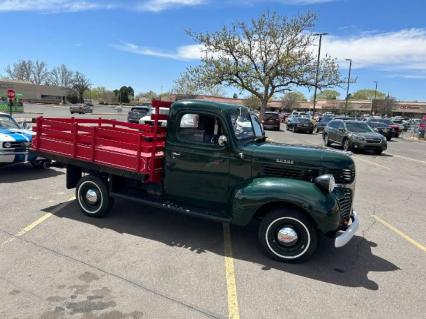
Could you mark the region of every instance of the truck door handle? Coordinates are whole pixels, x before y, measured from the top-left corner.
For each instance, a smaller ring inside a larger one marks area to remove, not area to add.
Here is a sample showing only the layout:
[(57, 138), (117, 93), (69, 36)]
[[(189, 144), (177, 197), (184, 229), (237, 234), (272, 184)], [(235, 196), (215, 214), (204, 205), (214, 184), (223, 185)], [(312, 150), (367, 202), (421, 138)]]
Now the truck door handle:
[(181, 156), (181, 153), (173, 152), (172, 153), (172, 158), (174, 159)]

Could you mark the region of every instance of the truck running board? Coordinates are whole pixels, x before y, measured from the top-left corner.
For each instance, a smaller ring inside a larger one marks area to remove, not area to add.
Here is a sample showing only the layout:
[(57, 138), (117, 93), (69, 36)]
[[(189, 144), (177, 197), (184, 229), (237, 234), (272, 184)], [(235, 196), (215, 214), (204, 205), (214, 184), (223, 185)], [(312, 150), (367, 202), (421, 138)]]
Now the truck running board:
[(226, 218), (217, 216), (213, 214), (213, 211), (207, 210), (199, 210), (199, 208), (195, 208), (184, 207), (178, 204), (169, 201), (146, 198), (140, 197), (141, 196), (135, 197), (114, 192), (110, 192), (110, 196), (114, 198), (118, 198), (130, 201), (141, 203), (145, 205), (162, 209), (169, 210), (181, 214), (209, 220), (218, 222), (223, 223), (230, 223), (232, 218)]

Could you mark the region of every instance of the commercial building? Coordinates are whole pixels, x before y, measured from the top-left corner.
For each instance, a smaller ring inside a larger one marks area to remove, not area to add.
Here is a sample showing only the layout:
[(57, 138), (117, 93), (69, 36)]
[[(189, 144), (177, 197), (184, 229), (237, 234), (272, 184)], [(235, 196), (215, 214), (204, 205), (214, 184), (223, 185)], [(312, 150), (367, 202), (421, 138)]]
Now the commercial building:
[[(419, 118), (426, 114), (426, 102), (415, 102), (397, 101), (392, 107), (392, 114), (415, 118)], [(346, 110), (348, 112), (355, 113), (359, 115), (364, 114), (379, 114), (381, 110), (373, 108), (373, 104), (371, 100), (349, 100)], [(328, 111), (338, 113), (345, 113), (345, 100), (319, 100), (316, 104), (316, 110), (322, 113)], [(173, 96), (175, 100), (184, 99), (195, 99), (208, 100), (218, 102), (244, 105), (245, 99), (208, 96), (206, 95), (175, 95)], [(268, 103), (268, 110), (273, 110), (278, 111), (284, 108), (281, 100), (273, 100)], [(313, 106), (312, 100), (299, 103), (295, 110), (302, 111), (312, 110)]]
[(5, 95), (8, 89), (13, 89), (18, 93), (23, 95), (23, 102), (59, 103), (65, 102), (66, 97), (72, 93), (72, 90), (68, 88), (53, 86), (41, 85), (37, 85), (29, 82), (16, 80), (4, 79), (0, 79), (0, 96)]

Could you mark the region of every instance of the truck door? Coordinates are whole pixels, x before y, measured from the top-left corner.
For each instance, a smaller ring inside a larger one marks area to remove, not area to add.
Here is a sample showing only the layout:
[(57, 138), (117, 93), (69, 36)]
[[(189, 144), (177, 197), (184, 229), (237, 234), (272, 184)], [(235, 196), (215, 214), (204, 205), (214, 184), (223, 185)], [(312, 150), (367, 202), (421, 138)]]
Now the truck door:
[(222, 120), (213, 114), (198, 112), (190, 110), (178, 113), (176, 117), (175, 128), (176, 137), (168, 139), (166, 151), (165, 182), (164, 186), (166, 195), (176, 200), (180, 200), (194, 206), (219, 209), (224, 208), (229, 201), (229, 174), (230, 152), (226, 146), (219, 146), (218, 141), (219, 136), (226, 134)]

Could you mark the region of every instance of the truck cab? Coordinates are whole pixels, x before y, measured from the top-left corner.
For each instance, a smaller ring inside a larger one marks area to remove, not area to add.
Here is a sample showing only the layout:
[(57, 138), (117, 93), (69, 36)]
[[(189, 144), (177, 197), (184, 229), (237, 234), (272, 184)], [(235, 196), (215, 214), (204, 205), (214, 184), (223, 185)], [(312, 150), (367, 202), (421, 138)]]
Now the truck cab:
[[(355, 166), (353, 160), (346, 153), (320, 148), (272, 143), (266, 140), (263, 129), (256, 116), (243, 106), (193, 100), (173, 102), (168, 118), (163, 147), (160, 152), (155, 144), (152, 152), (161, 157), (161, 178), (148, 179), (139, 174), (127, 174), (122, 170), (99, 165), (104, 159), (93, 165), (84, 160), (58, 156), (59, 150), (42, 151), (43, 135), (39, 137), (34, 151), (43, 156), (64, 164), (67, 168), (67, 188), (76, 188), (76, 198), (83, 213), (95, 217), (105, 216), (112, 208), (113, 200), (117, 198), (129, 200), (179, 213), (242, 226), (254, 223), (259, 224), (259, 241), (266, 254), (275, 259), (288, 262), (304, 261), (312, 255), (317, 246), (319, 232), (335, 239), (335, 247), (342, 247), (350, 240), (358, 228), (359, 220), (353, 208), (353, 200), (355, 189)], [(146, 166), (152, 168), (158, 159), (154, 159)], [(101, 157), (93, 153), (92, 159)], [(162, 120), (158, 115), (156, 121)]]

